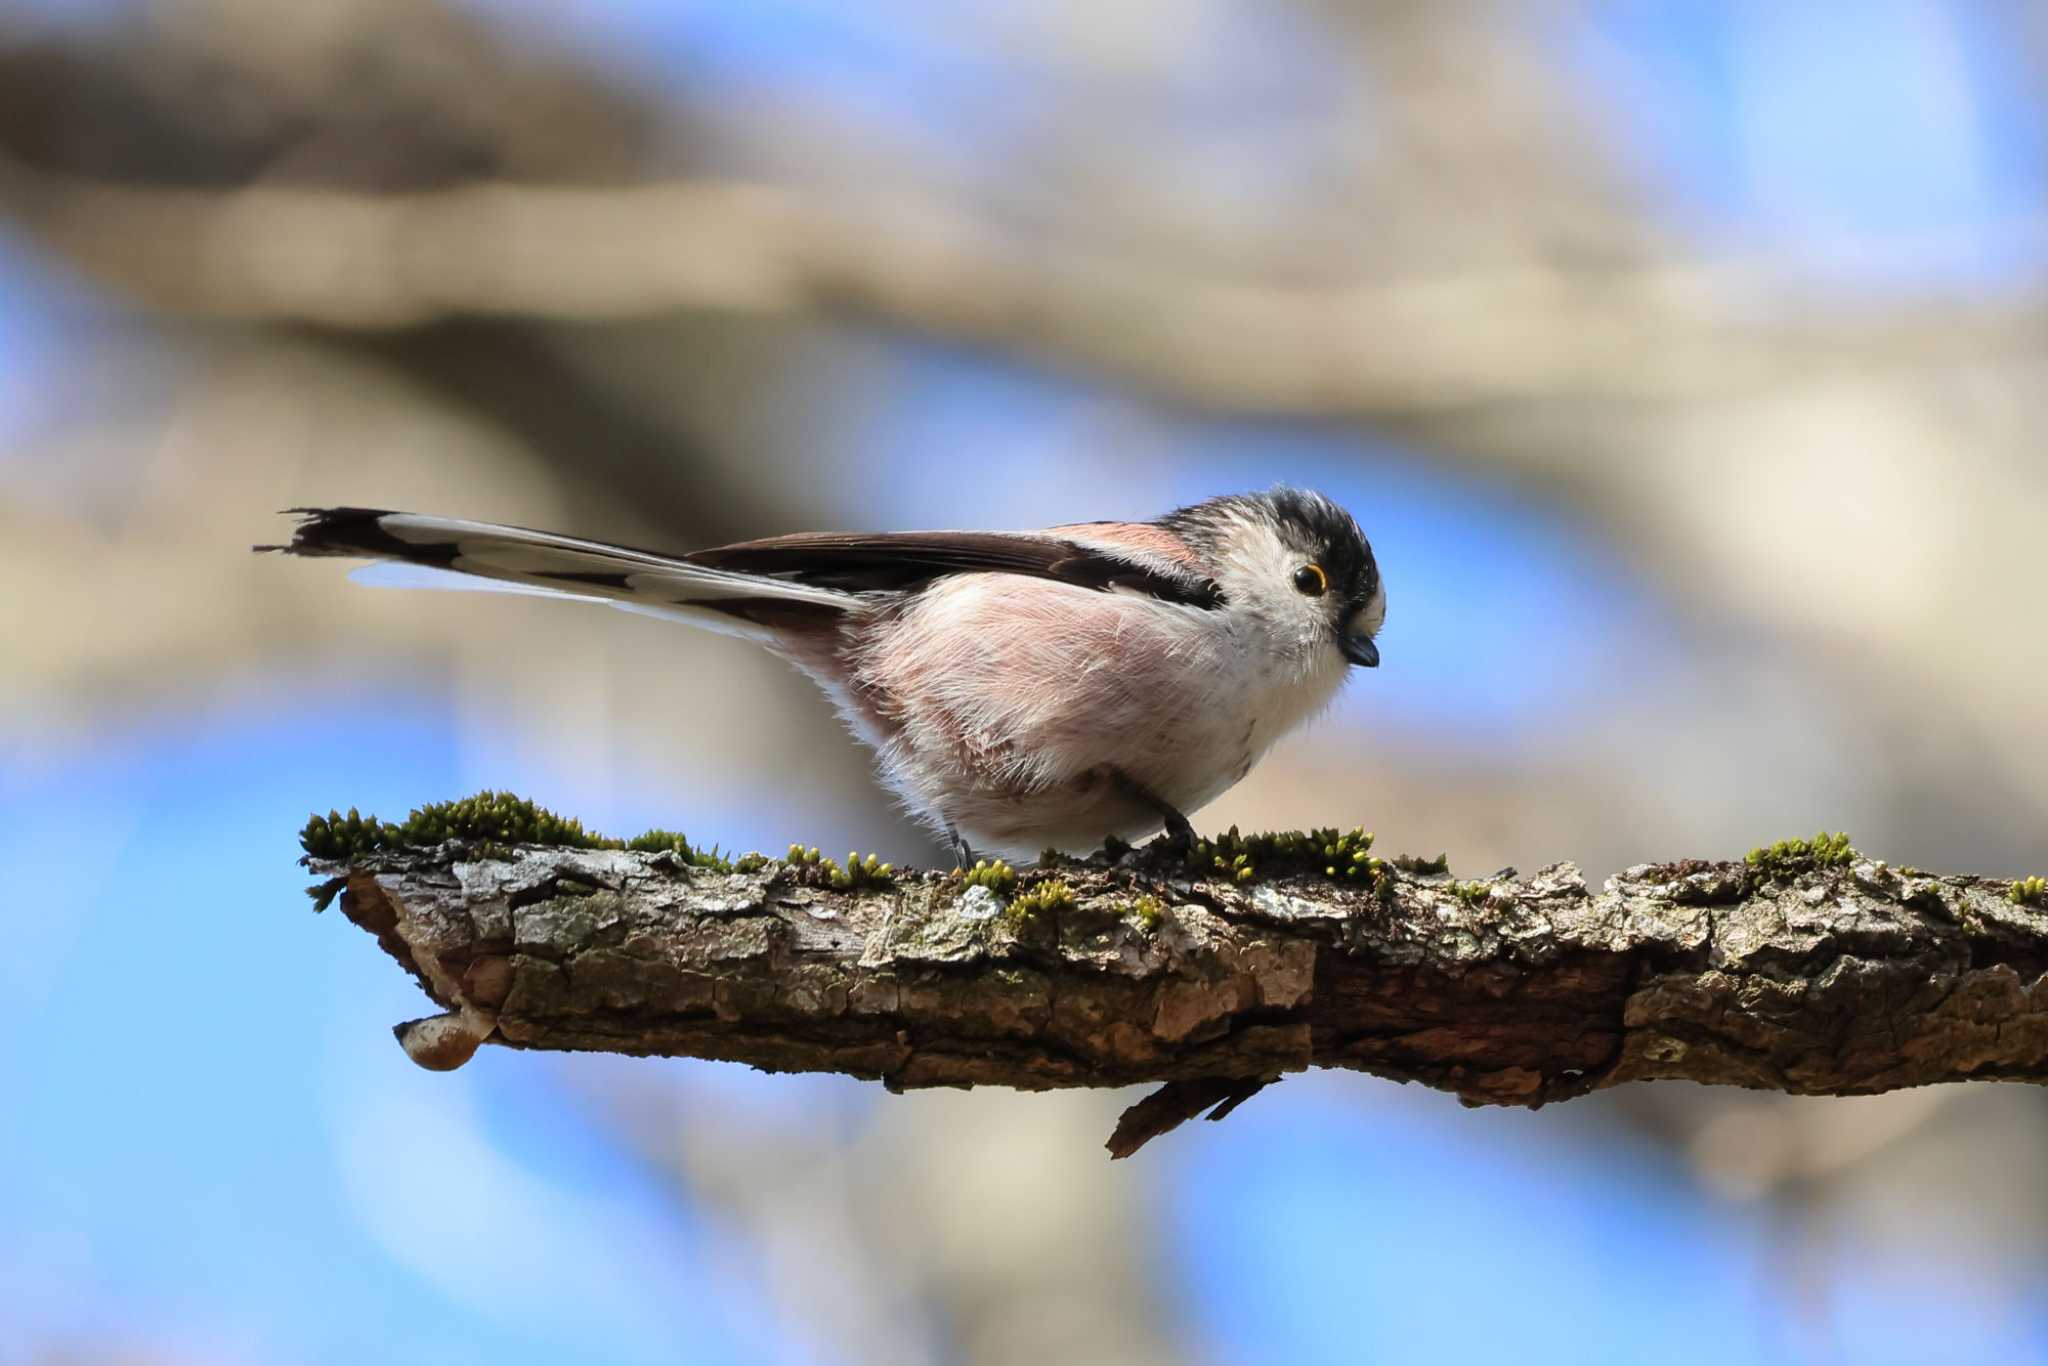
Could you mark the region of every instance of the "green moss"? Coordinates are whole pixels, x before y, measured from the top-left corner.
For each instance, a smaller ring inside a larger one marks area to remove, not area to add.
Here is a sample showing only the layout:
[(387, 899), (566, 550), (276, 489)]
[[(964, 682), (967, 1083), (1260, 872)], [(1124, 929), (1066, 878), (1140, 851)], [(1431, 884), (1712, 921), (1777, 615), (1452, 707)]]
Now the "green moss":
[(880, 862), (873, 853), (864, 857), (850, 850), (844, 869), (829, 859), (824, 860), (828, 885), (841, 891), (886, 885), (893, 881), (893, 868), (891, 864)]
[(2038, 906), (2048, 903), (2048, 878), (2036, 876), (2019, 880), (2012, 883), (2009, 892), (2009, 898), (2015, 905)]
[(485, 791), (465, 799), (431, 804), (413, 810), (404, 822), (396, 824), (361, 815), (352, 807), (346, 816), (331, 810), (327, 817), (311, 816), (301, 833), (302, 849), (315, 858), (342, 860), (390, 849), (433, 847), (451, 841), (481, 844), (531, 844), (580, 848), (620, 848), (623, 844), (585, 830), (579, 820), (565, 818), (509, 792)]
[(510, 793), (487, 791), (466, 799), (430, 805), (414, 810), (398, 830), (398, 843), (407, 846), (432, 846), (450, 841), (528, 844), (583, 848), (612, 847), (617, 843), (584, 829), (580, 820), (566, 818)]
[(331, 810), (327, 817), (312, 814), (299, 834), (302, 848), (311, 858), (337, 861), (355, 858), (390, 847), (397, 828), (374, 818), (364, 818), (353, 806), (346, 815)]
[(1391, 861), (1394, 867), (1404, 872), (1415, 875), (1444, 875), (1449, 873), (1448, 853), (1440, 853), (1436, 858), (1427, 860), (1416, 856), (1397, 856)]
[[(299, 835), (302, 848), (311, 858), (343, 862), (385, 851), (434, 847), (453, 841), (493, 852), (511, 844), (671, 853), (692, 867), (731, 872), (739, 867), (716, 849), (697, 850), (682, 833), (655, 828), (626, 841), (587, 831), (579, 820), (562, 816), (508, 792), (484, 791), (468, 798), (416, 807), (401, 824), (364, 816), (355, 809), (310, 817)], [(755, 869), (768, 862), (759, 855), (749, 855)]]
[(1796, 838), (1781, 841), (1771, 846), (1754, 848), (1746, 855), (1745, 862), (1757, 875), (1764, 878), (1785, 877), (1811, 868), (1845, 866), (1854, 860), (1856, 853), (1846, 832), (1830, 834), (1824, 831), (1809, 839)]
[(1017, 873), (1005, 860), (997, 859), (992, 862), (985, 860), (978, 860), (973, 868), (957, 874), (967, 886), (980, 886), (1001, 894), (1007, 894), (1016, 886)]
[(1157, 897), (1148, 894), (1140, 896), (1126, 907), (1126, 913), (1137, 921), (1147, 932), (1156, 932), (1165, 915), (1166, 908), (1163, 902)]
[(1023, 926), (1042, 915), (1071, 908), (1075, 902), (1073, 890), (1065, 881), (1058, 879), (1047, 879), (1036, 884), (1028, 891), (1013, 898), (1004, 909), (1003, 915), (1014, 926)]
[[(751, 871), (765, 865), (769, 861), (758, 854), (747, 855), (753, 862), (750, 867), (743, 869), (716, 845), (707, 850), (694, 848), (682, 833), (656, 828), (623, 842), (625, 849), (638, 852), (669, 853), (690, 866), (718, 872)], [(615, 847), (608, 841), (604, 847)]]
[[(817, 847), (790, 844), (785, 861), (795, 875), (805, 882), (844, 891), (890, 884), (893, 880), (893, 866), (879, 861), (873, 853), (864, 857), (857, 852), (850, 851), (845, 865), (821, 853)], [(740, 861), (750, 871), (767, 863), (758, 855), (749, 855)]]
[[(1210, 865), (1202, 871), (1211, 872), (1224, 879), (1242, 884), (1253, 881), (1257, 870), (1248, 853), (1227, 854), (1219, 852), (1206, 862)], [(1201, 868), (1203, 860), (1197, 860), (1197, 867)]]
[(1454, 882), (1449, 890), (1456, 899), (1467, 906), (1476, 907), (1486, 901), (1493, 888), (1493, 884), (1485, 881)]
[(1212, 875), (1241, 884), (1251, 882), (1263, 872), (1280, 872), (1295, 868), (1309, 868), (1332, 880), (1369, 884), (1381, 878), (1385, 864), (1370, 854), (1375, 837), (1360, 827), (1345, 833), (1333, 828), (1242, 835), (1234, 825), (1224, 836), (1197, 839), (1187, 854), (1188, 865), (1200, 875)]

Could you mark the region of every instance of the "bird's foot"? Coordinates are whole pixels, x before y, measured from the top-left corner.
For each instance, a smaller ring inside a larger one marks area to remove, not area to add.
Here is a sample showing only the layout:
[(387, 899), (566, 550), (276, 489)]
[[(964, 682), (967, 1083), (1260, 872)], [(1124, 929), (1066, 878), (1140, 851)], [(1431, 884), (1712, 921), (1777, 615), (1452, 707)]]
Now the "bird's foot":
[(1168, 852), (1183, 856), (1192, 850), (1196, 837), (1193, 827), (1182, 812), (1119, 769), (1109, 770), (1118, 787), (1130, 798), (1152, 809), (1164, 821), (1164, 833), (1153, 842)]
[(1196, 834), (1190, 822), (1176, 810), (1169, 808), (1164, 812), (1165, 826), (1163, 833), (1153, 841), (1169, 853), (1184, 857), (1193, 850)]
[(959, 868), (963, 871), (971, 869), (975, 861), (975, 855), (970, 845), (955, 827), (947, 826), (946, 835)]

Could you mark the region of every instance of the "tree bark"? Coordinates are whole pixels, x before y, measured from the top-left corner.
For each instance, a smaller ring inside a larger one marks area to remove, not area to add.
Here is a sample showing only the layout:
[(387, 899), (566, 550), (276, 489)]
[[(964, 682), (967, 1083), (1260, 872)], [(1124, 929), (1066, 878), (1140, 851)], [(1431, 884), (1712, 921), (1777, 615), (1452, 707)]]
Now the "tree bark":
[[(816, 869), (776, 862), (746, 874), (689, 867), (673, 855), (531, 846), (485, 850), (453, 845), (309, 865), (446, 1013), (396, 1030), (415, 1062), (458, 1067), (481, 1044), (729, 1059), (773, 1071), (832, 1071), (907, 1087), (1169, 1085), (1128, 1113), (1111, 1145), (1118, 1156), (1207, 1107), (1227, 1110), (1282, 1074), (1323, 1065), (1447, 1089), (1469, 1104), (1541, 1105), (1632, 1081), (1667, 1079), (1844, 1096), (1961, 1079), (2048, 1080), (2048, 916), (1997, 879), (1929, 875), (1868, 860), (1642, 865), (1592, 893), (1570, 863), (1474, 884), (1388, 866), (1361, 885), (1298, 866), (1240, 881), (1141, 853), (1028, 875), (1008, 894), (929, 872), (838, 891)], [(1055, 877), (1073, 894), (1027, 897)]]

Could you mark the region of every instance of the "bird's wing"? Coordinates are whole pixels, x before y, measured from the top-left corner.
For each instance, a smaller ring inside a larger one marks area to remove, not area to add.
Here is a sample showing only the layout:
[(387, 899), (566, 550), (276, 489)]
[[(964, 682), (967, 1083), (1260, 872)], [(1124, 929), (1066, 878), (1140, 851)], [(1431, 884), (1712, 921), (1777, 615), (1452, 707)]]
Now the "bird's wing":
[(950, 531), (864, 534), (807, 533), (750, 541), (694, 552), (685, 557), (691, 563), (730, 572), (843, 591), (909, 590), (950, 574), (1007, 573), (1042, 578), (1098, 590), (1135, 592), (1176, 603), (1213, 609), (1223, 601), (1215, 584), (1193, 567), (1146, 544), (1095, 533), (1094, 525), (1035, 532)]

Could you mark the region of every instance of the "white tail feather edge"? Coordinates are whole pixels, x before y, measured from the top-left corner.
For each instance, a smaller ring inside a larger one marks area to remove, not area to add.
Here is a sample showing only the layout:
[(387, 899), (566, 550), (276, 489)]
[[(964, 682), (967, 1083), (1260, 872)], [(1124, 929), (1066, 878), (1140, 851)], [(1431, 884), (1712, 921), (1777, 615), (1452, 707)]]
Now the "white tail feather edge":
[[(445, 567), (390, 557), (352, 573), (351, 579), (371, 586), (493, 591), (598, 603), (756, 641), (773, 639), (773, 629), (717, 610), (709, 604), (732, 599), (772, 599), (844, 609), (856, 599), (852, 593), (706, 567), (654, 553), (519, 528), (448, 518), (395, 513), (377, 518), (378, 527), (397, 541), (439, 551), (452, 546), (456, 555)], [(621, 584), (555, 583), (544, 576), (561, 573), (620, 575)]]

